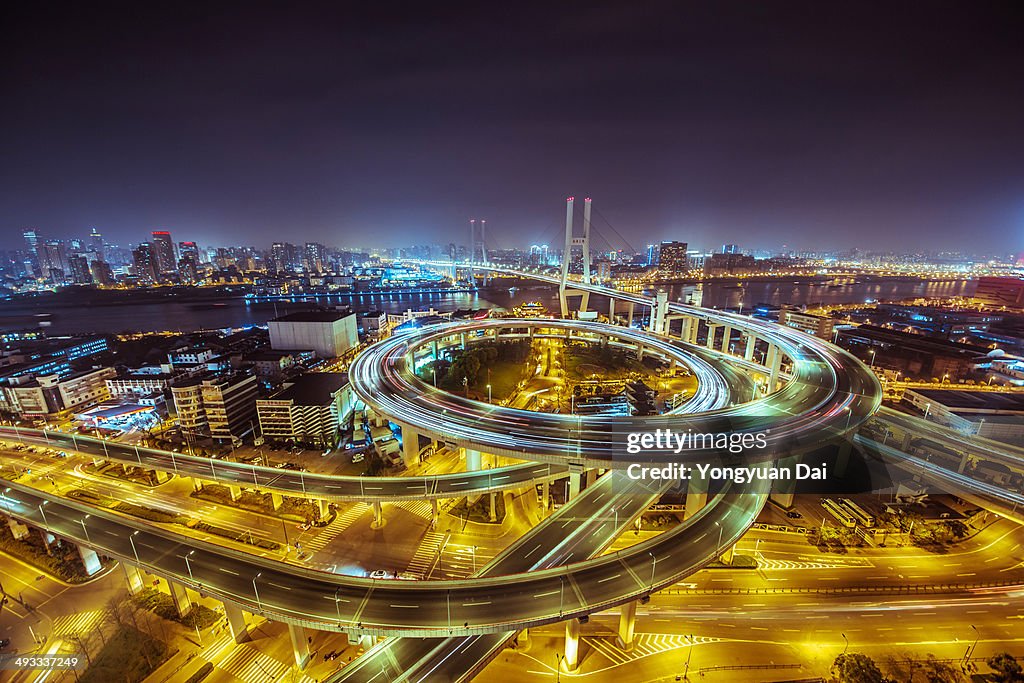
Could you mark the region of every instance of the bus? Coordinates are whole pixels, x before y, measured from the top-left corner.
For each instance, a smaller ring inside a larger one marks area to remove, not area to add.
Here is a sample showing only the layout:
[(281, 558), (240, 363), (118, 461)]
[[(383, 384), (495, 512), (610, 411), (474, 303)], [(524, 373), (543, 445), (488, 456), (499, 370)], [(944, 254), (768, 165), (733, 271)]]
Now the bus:
[(822, 500), (821, 505), (845, 527), (852, 528), (857, 525), (857, 520), (846, 508), (834, 500), (826, 498)]
[(843, 498), (841, 498), (838, 503), (849, 512), (860, 525), (870, 528), (875, 526), (875, 517), (871, 515), (851, 500)]

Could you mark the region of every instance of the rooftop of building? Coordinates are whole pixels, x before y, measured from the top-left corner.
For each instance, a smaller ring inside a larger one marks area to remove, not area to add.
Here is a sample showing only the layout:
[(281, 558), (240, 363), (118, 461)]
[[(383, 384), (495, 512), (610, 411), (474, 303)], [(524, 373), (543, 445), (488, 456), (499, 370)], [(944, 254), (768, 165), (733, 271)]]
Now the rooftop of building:
[(329, 311), (302, 311), (281, 316), (270, 321), (271, 322), (296, 322), (319, 323), (330, 323), (344, 318), (351, 314), (347, 312)]
[(955, 412), (959, 410), (984, 411), (1024, 411), (1024, 393), (1014, 392), (977, 391), (969, 390), (913, 389), (914, 392), (936, 403), (947, 407)]
[(310, 373), (297, 377), (294, 381), (287, 384), (285, 389), (273, 396), (271, 400), (291, 400), (300, 405), (324, 405), (332, 401), (332, 396), (348, 382), (347, 373)]
[(959, 343), (937, 338), (870, 325), (862, 325), (858, 327), (839, 328), (839, 337), (860, 337), (880, 342), (893, 344), (904, 349), (913, 349), (935, 353), (956, 353), (968, 356), (986, 354), (991, 350), (983, 346)]

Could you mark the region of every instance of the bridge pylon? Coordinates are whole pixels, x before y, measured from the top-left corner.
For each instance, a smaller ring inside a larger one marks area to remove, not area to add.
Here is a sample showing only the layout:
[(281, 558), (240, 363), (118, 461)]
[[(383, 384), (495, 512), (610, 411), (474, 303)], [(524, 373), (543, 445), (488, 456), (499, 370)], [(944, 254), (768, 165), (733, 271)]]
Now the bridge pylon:
[(589, 291), (573, 288), (569, 279), (569, 269), (572, 259), (573, 249), (579, 247), (582, 253), (582, 283), (591, 284), (590, 230), (591, 226), (591, 201), (589, 197), (585, 199), (584, 209), (583, 232), (582, 237), (574, 237), (573, 220), (574, 197), (568, 197), (566, 207), (565, 247), (563, 252), (561, 274), (559, 285), (559, 297), (561, 318), (570, 318), (569, 303), (569, 298), (579, 296), (580, 302), (579, 312), (587, 312), (589, 304)]

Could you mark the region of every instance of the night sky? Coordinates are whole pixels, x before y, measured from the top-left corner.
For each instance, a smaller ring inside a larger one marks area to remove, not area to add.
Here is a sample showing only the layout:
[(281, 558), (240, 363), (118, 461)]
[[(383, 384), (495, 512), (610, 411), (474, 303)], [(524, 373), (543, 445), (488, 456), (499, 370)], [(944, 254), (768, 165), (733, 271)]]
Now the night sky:
[(729, 241), (748, 247), (1024, 250), (1024, 22), (1015, 2), (816, 2), (804, 2), (442, 3), (301, 6), (211, 3), (66, 4), (25, 2), (1, 21), (0, 68), (3, 86), (0, 222), (7, 247), (21, 247), (20, 230), (34, 225), (49, 237), (79, 236), (95, 225), (112, 241), (141, 241), (155, 228), (170, 229), (176, 240), (266, 246), (275, 239), (373, 246), (465, 240), (469, 217), (487, 218), (495, 247), (523, 246), (538, 240), (557, 242), (566, 195), (593, 196), (598, 230), (610, 235), (606, 220), (636, 248), (654, 240), (679, 239), (707, 248)]

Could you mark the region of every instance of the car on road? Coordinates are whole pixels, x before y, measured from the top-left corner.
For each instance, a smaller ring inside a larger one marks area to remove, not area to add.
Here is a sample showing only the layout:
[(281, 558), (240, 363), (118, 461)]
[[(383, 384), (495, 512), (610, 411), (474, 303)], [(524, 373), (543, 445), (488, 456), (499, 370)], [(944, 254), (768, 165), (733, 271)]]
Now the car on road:
[(387, 579), (389, 575), (386, 570), (378, 569), (370, 573), (370, 579)]
[(796, 511), (789, 511), (786, 513), (788, 518), (795, 519), (803, 518), (802, 517), (801, 513), (800, 513)]
[(352, 463), (355, 464), (360, 463), (364, 461), (365, 457), (364, 453), (359, 453), (353, 454), (352, 459)]

